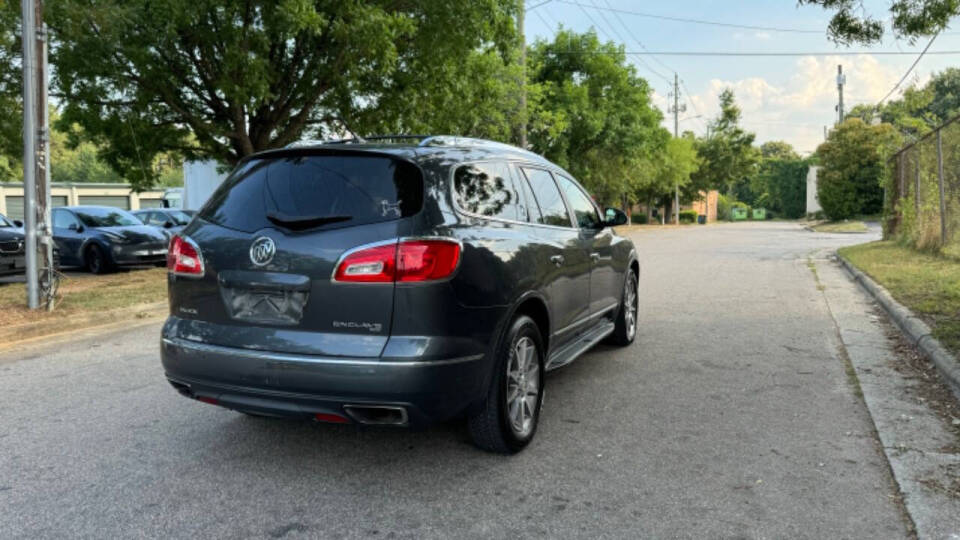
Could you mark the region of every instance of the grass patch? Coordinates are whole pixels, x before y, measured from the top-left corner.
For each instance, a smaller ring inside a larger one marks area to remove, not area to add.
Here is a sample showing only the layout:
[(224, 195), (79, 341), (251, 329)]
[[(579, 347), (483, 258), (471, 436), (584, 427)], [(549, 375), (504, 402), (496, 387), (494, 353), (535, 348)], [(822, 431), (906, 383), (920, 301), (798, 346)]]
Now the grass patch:
[(934, 336), (945, 346), (955, 353), (960, 352), (960, 262), (940, 256), (917, 251), (890, 241), (883, 241), (842, 248), (838, 252), (887, 289), (892, 296), (923, 319), (932, 327)]
[(816, 225), (812, 227), (814, 231), (824, 233), (865, 233), (869, 230), (867, 226), (864, 222), (857, 220), (843, 220), (845, 221), (827, 222)]
[(145, 270), (123, 271), (116, 273), (98, 276), (91, 275), (75, 278), (63, 277), (60, 284), (56, 309), (52, 312), (37, 310), (30, 311), (26, 307), (26, 284), (19, 283), (0, 286), (0, 326), (13, 325), (46, 320), (54, 320), (82, 313), (96, 313), (163, 301), (167, 298), (166, 273), (165, 267)]

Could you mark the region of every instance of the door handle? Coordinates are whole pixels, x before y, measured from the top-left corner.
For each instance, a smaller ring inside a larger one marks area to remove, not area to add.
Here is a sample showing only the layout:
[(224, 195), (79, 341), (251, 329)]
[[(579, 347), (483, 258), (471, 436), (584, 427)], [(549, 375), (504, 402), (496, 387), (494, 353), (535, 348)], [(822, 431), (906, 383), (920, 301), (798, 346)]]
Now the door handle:
[(553, 262), (558, 267), (562, 265), (564, 261), (564, 257), (561, 255), (555, 255), (551, 257), (550, 258), (551, 262)]
[(590, 257), (593, 262), (598, 262), (600, 259), (600, 254), (596, 252), (590, 254)]

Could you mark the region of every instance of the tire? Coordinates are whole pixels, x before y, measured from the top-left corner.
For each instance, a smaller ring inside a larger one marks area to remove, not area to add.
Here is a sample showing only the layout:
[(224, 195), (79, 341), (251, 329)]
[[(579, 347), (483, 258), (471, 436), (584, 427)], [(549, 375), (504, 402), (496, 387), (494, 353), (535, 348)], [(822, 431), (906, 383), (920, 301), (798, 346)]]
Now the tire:
[(609, 342), (615, 345), (622, 346), (628, 346), (635, 340), (637, 327), (638, 305), (637, 280), (636, 274), (632, 270), (628, 270), (621, 299), (621, 305), (615, 323), (615, 329), (610, 338)]
[(87, 270), (94, 274), (102, 274), (106, 273), (110, 270), (110, 266), (105, 254), (100, 246), (93, 244), (86, 248), (84, 260)]
[[(479, 410), (468, 418), (468, 428), (474, 444), (484, 450), (505, 454), (515, 453), (526, 447), (535, 435), (542, 405), (544, 381), (544, 349), (539, 328), (532, 319), (523, 314), (514, 319), (502, 341), (497, 346), (494, 370), (486, 396)], [(518, 387), (523, 388), (522, 395), (517, 395), (515, 391)]]

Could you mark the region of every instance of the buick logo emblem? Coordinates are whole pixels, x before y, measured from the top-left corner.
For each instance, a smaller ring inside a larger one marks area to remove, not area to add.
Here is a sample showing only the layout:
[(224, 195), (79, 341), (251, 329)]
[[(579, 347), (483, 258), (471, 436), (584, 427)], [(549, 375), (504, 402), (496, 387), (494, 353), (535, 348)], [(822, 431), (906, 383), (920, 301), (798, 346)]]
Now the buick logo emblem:
[(254, 240), (249, 251), (251, 261), (258, 266), (263, 266), (269, 264), (273, 259), (276, 252), (276, 247), (274, 241), (268, 237), (263, 236)]

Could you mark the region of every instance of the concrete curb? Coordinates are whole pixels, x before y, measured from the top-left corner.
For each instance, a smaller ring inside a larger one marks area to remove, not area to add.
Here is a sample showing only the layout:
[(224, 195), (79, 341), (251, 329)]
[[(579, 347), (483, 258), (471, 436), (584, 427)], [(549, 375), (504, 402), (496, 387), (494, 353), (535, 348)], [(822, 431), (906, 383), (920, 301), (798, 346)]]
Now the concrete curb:
[(155, 319), (166, 316), (168, 308), (168, 303), (164, 301), (154, 303), (140, 304), (118, 309), (93, 313), (75, 314), (66, 317), (36, 321), (0, 328), (0, 351), (9, 349), (34, 340), (40, 338), (78, 331), (91, 330), (101, 327), (106, 327), (119, 322), (130, 320)]
[(960, 361), (943, 347), (933, 336), (929, 326), (891, 296), (887, 290), (857, 268), (845, 258), (837, 254), (837, 259), (854, 280), (882, 306), (909, 340), (915, 344), (927, 357), (931, 359), (956, 394), (960, 397)]

